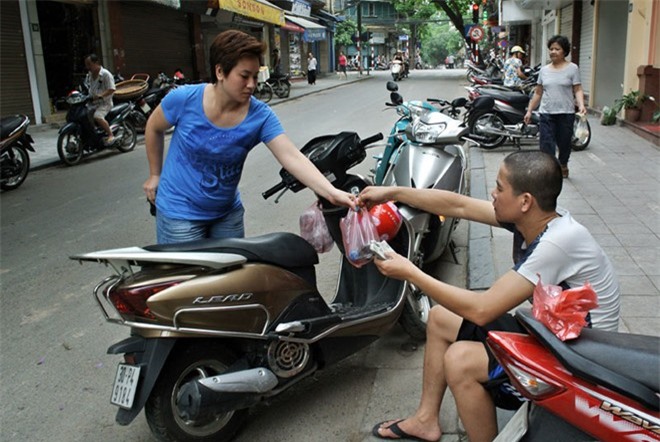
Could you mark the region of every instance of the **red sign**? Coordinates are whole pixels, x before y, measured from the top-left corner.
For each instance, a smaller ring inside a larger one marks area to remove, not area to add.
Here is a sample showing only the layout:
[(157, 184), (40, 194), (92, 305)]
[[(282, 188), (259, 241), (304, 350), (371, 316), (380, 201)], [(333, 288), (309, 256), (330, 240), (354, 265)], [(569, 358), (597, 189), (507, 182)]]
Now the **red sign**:
[(479, 26), (474, 26), (470, 29), (469, 33), (470, 37), (473, 41), (478, 42), (483, 38), (484, 34), (484, 33), (483, 29)]

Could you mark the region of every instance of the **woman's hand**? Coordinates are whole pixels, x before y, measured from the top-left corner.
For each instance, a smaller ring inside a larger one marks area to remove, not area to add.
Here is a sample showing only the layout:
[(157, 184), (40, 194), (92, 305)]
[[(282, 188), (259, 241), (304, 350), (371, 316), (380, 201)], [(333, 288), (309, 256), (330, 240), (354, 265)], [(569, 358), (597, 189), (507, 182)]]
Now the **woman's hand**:
[(579, 105), (578, 108), (578, 114), (582, 116), (585, 115), (586, 115), (587, 111), (584, 105)]
[(357, 206), (356, 197), (349, 193), (342, 191), (336, 188), (329, 197), (328, 199), (333, 205), (337, 206), (341, 206), (348, 207), (354, 210), (357, 210)]
[(388, 277), (400, 280), (409, 280), (418, 269), (412, 262), (395, 252), (388, 252), (386, 255), (388, 259), (384, 260), (377, 258), (374, 259), (374, 263), (382, 274)]
[(156, 175), (152, 175), (147, 179), (143, 185), (143, 189), (145, 193), (147, 198), (150, 202), (155, 204), (156, 192), (158, 187), (160, 176)]
[(525, 124), (529, 124), (531, 120), (532, 115), (531, 111), (528, 111), (525, 115), (523, 119), (523, 120)]
[(362, 190), (358, 197), (360, 205), (365, 205), (369, 208), (375, 205), (383, 203), (391, 200), (392, 199), (388, 192), (392, 189), (388, 187), (376, 186), (369, 186)]

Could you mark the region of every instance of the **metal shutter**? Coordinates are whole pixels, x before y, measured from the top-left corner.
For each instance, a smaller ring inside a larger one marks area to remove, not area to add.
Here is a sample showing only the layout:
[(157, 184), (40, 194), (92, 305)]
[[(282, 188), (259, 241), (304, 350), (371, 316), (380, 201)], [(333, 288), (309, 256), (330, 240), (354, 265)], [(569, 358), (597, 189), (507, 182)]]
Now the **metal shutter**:
[(18, 1), (0, 1), (0, 64), (2, 75), (0, 82), (0, 112), (2, 116), (6, 116), (19, 113), (28, 115), (32, 124), (36, 124), (33, 108), (22, 28)]
[(585, 94), (590, 95), (592, 71), (593, 39), (594, 9), (590, 2), (585, 1), (582, 5), (582, 20), (580, 44), (579, 64), (583, 90)]
[[(560, 30), (559, 34), (566, 37), (570, 40), (572, 34), (573, 12), (573, 5), (571, 4), (565, 7), (560, 10)], [(568, 54), (570, 55), (566, 59), (570, 62), (572, 54)]]
[(153, 79), (161, 71), (171, 76), (176, 68), (181, 68), (188, 77), (192, 76), (194, 56), (188, 17), (186, 13), (150, 2), (135, 1), (121, 3), (122, 27), (124, 42), (126, 68), (122, 73), (126, 79), (136, 73), (148, 73)]

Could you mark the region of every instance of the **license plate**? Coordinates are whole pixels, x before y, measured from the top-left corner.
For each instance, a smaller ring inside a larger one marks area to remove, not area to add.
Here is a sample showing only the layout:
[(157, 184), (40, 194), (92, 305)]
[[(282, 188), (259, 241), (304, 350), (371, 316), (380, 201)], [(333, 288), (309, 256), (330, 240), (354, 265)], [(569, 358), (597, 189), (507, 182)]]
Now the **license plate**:
[(123, 364), (118, 365), (112, 392), (111, 403), (125, 409), (129, 409), (132, 407), (138, 384), (140, 369), (142, 367)]
[(140, 106), (143, 111), (143, 112), (148, 113), (151, 109), (151, 107), (147, 104), (145, 103)]
[(529, 402), (527, 401), (523, 403), (523, 404), (511, 418), (503, 429), (493, 441), (494, 442), (516, 442), (522, 439), (522, 437), (526, 434), (528, 426), (528, 414)]

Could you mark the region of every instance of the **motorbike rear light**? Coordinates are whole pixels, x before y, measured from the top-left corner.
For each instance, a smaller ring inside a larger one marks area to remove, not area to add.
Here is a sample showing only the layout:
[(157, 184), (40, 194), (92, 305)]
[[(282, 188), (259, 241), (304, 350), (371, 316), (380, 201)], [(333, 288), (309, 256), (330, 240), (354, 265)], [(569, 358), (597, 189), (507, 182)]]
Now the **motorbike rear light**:
[(151, 312), (147, 304), (147, 300), (152, 296), (166, 289), (174, 286), (183, 281), (175, 280), (161, 283), (138, 286), (139, 287), (123, 287), (110, 289), (109, 299), (120, 314), (125, 315), (133, 315), (155, 320), (155, 316)]
[(505, 368), (510, 375), (511, 380), (518, 391), (531, 400), (540, 400), (563, 392), (564, 388), (538, 375), (512, 364), (506, 364)]

